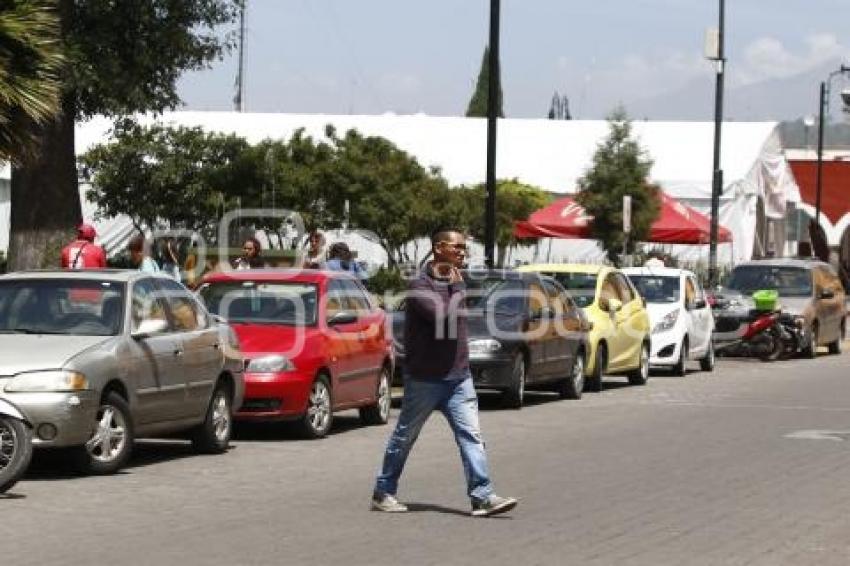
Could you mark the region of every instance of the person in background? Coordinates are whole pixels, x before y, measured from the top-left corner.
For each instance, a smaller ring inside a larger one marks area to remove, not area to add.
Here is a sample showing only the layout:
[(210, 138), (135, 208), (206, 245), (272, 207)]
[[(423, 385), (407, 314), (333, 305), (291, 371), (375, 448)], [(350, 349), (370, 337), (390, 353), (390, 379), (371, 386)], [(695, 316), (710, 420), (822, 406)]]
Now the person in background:
[(107, 267), (105, 250), (100, 246), (93, 243), (97, 235), (95, 228), (89, 224), (83, 223), (77, 227), (77, 238), (62, 249), (61, 256), (61, 267), (64, 269), (96, 269)]
[(325, 237), (320, 231), (312, 231), (308, 237), (307, 244), (308, 248), (304, 260), (302, 267), (306, 269), (321, 269), (324, 263), (325, 257)]
[(148, 255), (148, 247), (144, 235), (138, 234), (129, 239), (128, 248), (130, 256), (130, 261), (133, 267), (143, 272), (154, 273), (161, 271), (155, 260)]
[(233, 268), (238, 270), (253, 269), (264, 267), (264, 261), (261, 255), (262, 248), (260, 242), (254, 237), (249, 237), (244, 242), (242, 247), (243, 251), (243, 255), (235, 259), (233, 263)]
[[(386, 447), (381, 470), (376, 480), (371, 502), (372, 510), (384, 512), (406, 512), (408, 508), (396, 499), (398, 484), (408, 456), (423, 426), (433, 411), (440, 411), (447, 419), (460, 452), (474, 517), (486, 517), (510, 511), (517, 505), (517, 499), (496, 495), (490, 478), (487, 455), (479, 424), (478, 401), (469, 365), (468, 337), (465, 307), (465, 284), (460, 271), (465, 261), (467, 248), (464, 236), (459, 230), (447, 228), (438, 230), (432, 236), (433, 260), (409, 283), (406, 305), (404, 340), (406, 359), (404, 366), (404, 391), (401, 412)], [(441, 469), (431, 473), (443, 473)]]
[(172, 276), (175, 280), (180, 281), (180, 262), (178, 258), (177, 245), (173, 238), (168, 237), (163, 243), (160, 257), (162, 257), (162, 270)]
[(352, 252), (345, 242), (336, 242), (330, 246), (328, 253), (328, 259), (325, 265), (326, 269), (338, 271), (345, 271), (362, 280), (366, 278), (366, 274), (360, 265), (354, 260)]

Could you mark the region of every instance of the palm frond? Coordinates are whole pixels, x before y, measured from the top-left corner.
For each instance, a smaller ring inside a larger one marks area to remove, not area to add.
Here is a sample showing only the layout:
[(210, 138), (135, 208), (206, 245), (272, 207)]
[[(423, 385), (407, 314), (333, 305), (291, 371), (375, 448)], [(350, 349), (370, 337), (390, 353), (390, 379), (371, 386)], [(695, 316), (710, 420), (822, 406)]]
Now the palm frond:
[(57, 0), (1, 0), (0, 5), (0, 161), (20, 162), (38, 151), (39, 127), (47, 123), (59, 113), (62, 87), (62, 74), (65, 62), (62, 44)]

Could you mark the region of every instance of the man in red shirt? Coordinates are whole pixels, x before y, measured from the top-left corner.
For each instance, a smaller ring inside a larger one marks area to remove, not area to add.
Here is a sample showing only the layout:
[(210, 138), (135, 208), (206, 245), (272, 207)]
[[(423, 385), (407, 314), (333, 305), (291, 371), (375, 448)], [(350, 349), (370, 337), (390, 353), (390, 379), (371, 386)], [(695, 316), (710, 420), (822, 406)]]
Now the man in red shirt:
[(100, 246), (93, 243), (97, 235), (94, 227), (86, 223), (82, 223), (77, 229), (77, 239), (63, 248), (61, 256), (61, 266), (65, 269), (94, 269), (106, 267), (106, 257), (104, 249)]

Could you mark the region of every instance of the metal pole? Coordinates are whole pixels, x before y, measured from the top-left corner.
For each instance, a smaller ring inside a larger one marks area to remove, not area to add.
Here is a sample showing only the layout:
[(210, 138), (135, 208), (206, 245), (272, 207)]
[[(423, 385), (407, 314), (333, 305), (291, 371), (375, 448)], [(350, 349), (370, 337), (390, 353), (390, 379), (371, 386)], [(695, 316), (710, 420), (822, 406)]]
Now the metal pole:
[(485, 262), (487, 267), (491, 269), (495, 266), (495, 256), (494, 252), (495, 242), (496, 184), (496, 154), (498, 99), (499, 93), (499, 32), (500, 0), (491, 0), (490, 19), (489, 68), (487, 126), (487, 156), (486, 189), (487, 196), (485, 216)]
[(712, 190), (709, 259), (709, 285), (713, 287), (718, 283), (717, 250), (719, 227), (719, 208), (723, 185), (723, 174), (720, 161), (723, 108), (725, 54), (724, 49), (725, 0), (720, 0), (719, 8), (718, 51), (715, 102), (715, 121)]
[(817, 160), (816, 185), (816, 204), (815, 225), (819, 227), (821, 207), (822, 181), (823, 148), (824, 142), (824, 118), (826, 99), (826, 82), (821, 82), (819, 94), (819, 106)]
[(236, 91), (233, 102), (234, 102), (235, 111), (239, 112), (243, 112), (244, 60), (244, 48), (245, 26), (245, 4), (243, 4), (240, 11), (240, 22), (239, 45), (238, 65)]

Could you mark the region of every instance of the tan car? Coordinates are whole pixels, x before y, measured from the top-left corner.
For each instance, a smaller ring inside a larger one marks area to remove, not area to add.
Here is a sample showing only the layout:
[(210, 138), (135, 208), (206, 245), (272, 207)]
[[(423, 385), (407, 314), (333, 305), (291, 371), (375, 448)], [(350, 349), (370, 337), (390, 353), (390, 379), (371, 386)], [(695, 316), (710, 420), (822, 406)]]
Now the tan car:
[(229, 445), (233, 410), (241, 405), (243, 394), (243, 362), (237, 339), (228, 326), (210, 314), (187, 289), (167, 276), (105, 269), (88, 271), (55, 271), (14, 273), (0, 277), (0, 396), (17, 405), (33, 425), (35, 448), (69, 447), (82, 470), (99, 474), (115, 472), (127, 461), (136, 438), (186, 433), (200, 452), (224, 452)]
[[(841, 344), (846, 332), (846, 317), (845, 292), (835, 269), (829, 264), (814, 260), (800, 259), (772, 259), (751, 261), (736, 266), (732, 271), (725, 287), (746, 297), (759, 290), (772, 289), (778, 292), (782, 311), (798, 317), (806, 333), (806, 345), (802, 351), (803, 356), (815, 357), (818, 347), (826, 346), (831, 354), (841, 353)], [(717, 340), (722, 341), (735, 336), (740, 323), (715, 312), (717, 319)]]

